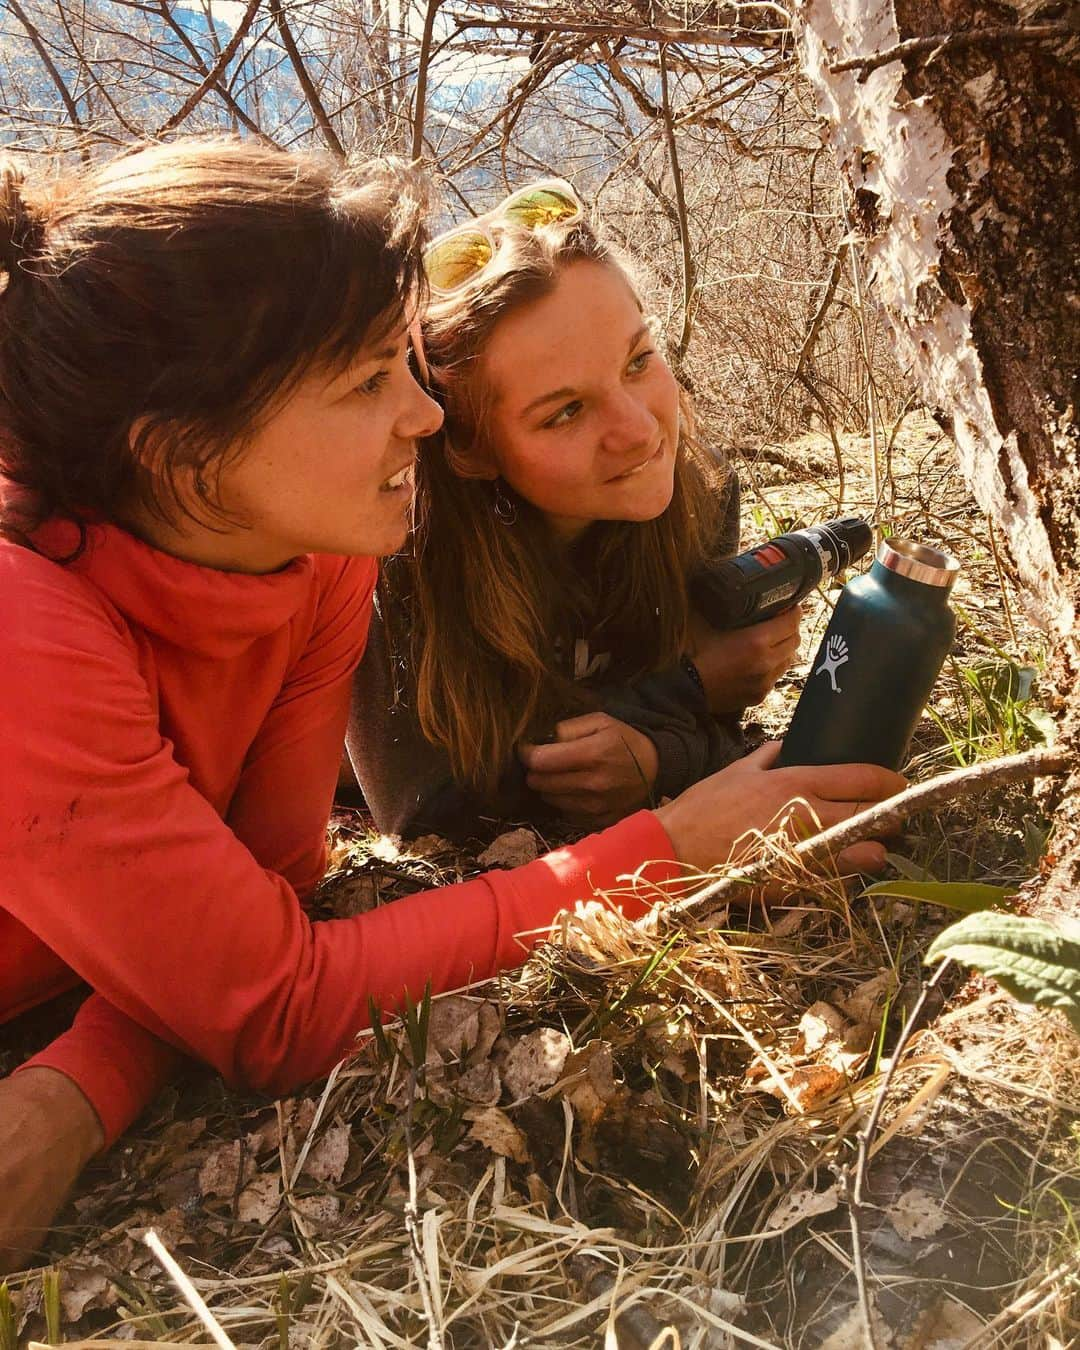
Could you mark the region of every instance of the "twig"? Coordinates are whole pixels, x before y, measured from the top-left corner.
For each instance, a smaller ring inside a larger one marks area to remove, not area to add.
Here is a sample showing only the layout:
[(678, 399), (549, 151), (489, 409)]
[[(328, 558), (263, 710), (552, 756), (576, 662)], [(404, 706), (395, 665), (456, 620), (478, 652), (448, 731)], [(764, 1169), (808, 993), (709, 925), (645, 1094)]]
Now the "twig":
[(791, 35), (788, 28), (756, 30), (742, 27), (677, 29), (658, 26), (629, 24), (616, 21), (608, 24), (581, 22), (563, 18), (547, 19), (539, 16), (486, 18), (466, 13), (452, 13), (450, 17), (462, 31), (472, 28), (510, 29), (539, 33), (580, 34), (588, 37), (610, 39), (616, 36), (652, 43), (672, 43), (680, 45), (711, 45), (734, 48), (770, 49), (778, 46)]
[(683, 287), (683, 319), (682, 330), (676, 350), (677, 364), (681, 364), (688, 348), (693, 324), (697, 286), (696, 266), (691, 243), (683, 177), (678, 157), (669, 93), (666, 45), (660, 45), (659, 56), (661, 99), (664, 133), (674, 186), (682, 259)]
[(144, 1241), (179, 1289), (184, 1298), (221, 1350), (236, 1350), (235, 1345), (224, 1331), (186, 1274), (167, 1250), (155, 1231), (151, 1229), (144, 1234)]
[(867, 1286), (861, 1239), (861, 1216), (863, 1205), (863, 1191), (870, 1150), (894, 1073), (930, 995), (940, 982), (950, 962), (946, 959), (923, 988), (902, 1028), (888, 1066), (877, 1091), (866, 1126), (856, 1135), (857, 1150), (854, 1174), (845, 1174), (852, 1243), (853, 1264), (867, 1342), (873, 1350), (878, 1348)]
[[(795, 845), (789, 852), (792, 859), (805, 865), (831, 858), (854, 843), (876, 835), (893, 833), (912, 814), (941, 806), (962, 793), (982, 792), (993, 787), (1063, 774), (1075, 767), (1075, 756), (1065, 749), (1052, 746), (987, 761), (943, 775), (913, 787)], [(773, 864), (768, 860), (735, 870), (661, 911), (660, 924), (695, 916), (707, 904), (711, 907), (736, 896), (745, 897), (748, 888), (773, 879)]]
[(929, 52), (936, 55), (943, 51), (951, 51), (983, 46), (1001, 45), (1006, 46), (1043, 42), (1061, 36), (1080, 35), (1080, 28), (1074, 20), (1034, 25), (995, 26), (963, 32), (908, 39), (880, 52), (850, 58), (830, 64), (829, 71), (834, 74), (854, 70), (860, 71), (859, 82), (863, 82), (871, 72), (885, 65)]
[(184, 121), (211, 88), (216, 85), (243, 41), (255, 18), (262, 0), (250, 0), (227, 46), (223, 48), (219, 57), (201, 83), (184, 102), (154, 133), (155, 138), (160, 137)]

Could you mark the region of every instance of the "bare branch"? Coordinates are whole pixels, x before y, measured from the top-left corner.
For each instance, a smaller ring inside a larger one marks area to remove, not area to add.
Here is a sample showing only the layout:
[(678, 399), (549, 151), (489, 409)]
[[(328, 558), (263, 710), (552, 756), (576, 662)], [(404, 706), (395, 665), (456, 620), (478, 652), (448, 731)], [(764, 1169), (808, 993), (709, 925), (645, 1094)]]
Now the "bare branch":
[(861, 83), (874, 70), (891, 63), (930, 53), (932, 58), (944, 51), (953, 51), (985, 46), (1013, 46), (1050, 41), (1060, 37), (1080, 35), (1080, 19), (1074, 18), (1067, 21), (1041, 24), (990, 27), (962, 32), (909, 39), (881, 52), (849, 58), (829, 65), (832, 74), (856, 69)]
[[(887, 835), (896, 831), (911, 815), (940, 806), (962, 794), (976, 793), (998, 786), (1069, 773), (1076, 768), (1076, 756), (1064, 748), (1039, 748), (962, 768), (915, 786), (793, 846), (791, 858), (805, 865), (833, 858), (846, 848), (876, 834)], [(733, 898), (746, 897), (749, 888), (770, 881), (774, 864), (769, 859), (732, 872), (664, 910), (663, 920), (684, 919)]]
[(270, 0), (270, 11), (276, 23), (280, 37), (307, 102), (329, 149), (340, 158), (345, 158), (344, 149), (335, 131), (317, 90), (312, 80), (291, 32), (280, 0)]
[(666, 47), (660, 46), (660, 69), (663, 127), (674, 185), (676, 209), (678, 216), (682, 261), (683, 297), (683, 326), (676, 349), (677, 364), (681, 365), (691, 338), (697, 286), (697, 271), (691, 243), (683, 177), (679, 162), (669, 94)]
[(427, 91), (427, 84), (435, 19), (442, 0), (427, 0), (427, 5), (418, 63), (415, 92), (411, 157), (414, 161), (420, 158), (423, 148), (423, 138)]
[(80, 154), (85, 164), (90, 162), (89, 149), (84, 140), (85, 130), (74, 100), (61, 73), (53, 61), (38, 30), (17, 0), (9, 0), (9, 7), (24, 29), (60, 96), (72, 125), (80, 137)]
[(154, 134), (159, 137), (181, 124), (201, 101), (209, 90), (217, 85), (229, 62), (239, 47), (251, 26), (262, 0), (249, 0), (247, 7), (232, 37), (223, 49), (219, 57), (202, 82), (175, 113), (162, 124)]

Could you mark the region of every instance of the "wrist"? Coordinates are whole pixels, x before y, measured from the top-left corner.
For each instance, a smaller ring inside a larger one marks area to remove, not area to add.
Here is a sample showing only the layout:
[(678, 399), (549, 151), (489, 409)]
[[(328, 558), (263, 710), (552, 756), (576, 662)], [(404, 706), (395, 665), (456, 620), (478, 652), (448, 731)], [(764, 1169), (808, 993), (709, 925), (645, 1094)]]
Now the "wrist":
[(49, 1132), (57, 1146), (62, 1146), (77, 1162), (80, 1169), (104, 1148), (105, 1136), (101, 1121), (93, 1105), (74, 1081), (61, 1071), (44, 1066), (34, 1066), (14, 1073), (13, 1081), (18, 1084), (22, 1101), (40, 1111), (49, 1123)]

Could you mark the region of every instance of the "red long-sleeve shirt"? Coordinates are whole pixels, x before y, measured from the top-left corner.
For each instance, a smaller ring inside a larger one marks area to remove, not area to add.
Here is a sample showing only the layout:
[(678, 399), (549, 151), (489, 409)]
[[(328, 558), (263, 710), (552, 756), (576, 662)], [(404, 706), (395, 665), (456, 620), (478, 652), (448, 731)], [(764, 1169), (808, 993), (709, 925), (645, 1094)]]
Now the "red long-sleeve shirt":
[[(72, 550), (74, 527), (53, 521), (36, 538), (49, 557), (0, 542), (0, 1022), (83, 980), (94, 989), (70, 1030), (30, 1062), (67, 1073), (93, 1103), (111, 1142), (173, 1070), (178, 1051), (201, 1058), (234, 1082), (277, 1093), (329, 1071), (368, 1021), (368, 997), (385, 1010), (400, 1007), (405, 994), (458, 987), (519, 963), (558, 911), (649, 861), (671, 858), (671, 843), (649, 811), (523, 868), (420, 894), (356, 918), (311, 924), (296, 899), (318, 883), (325, 864), (325, 832), (346, 724), (350, 678), (365, 642), (376, 570), (373, 560), (308, 555), (271, 576), (226, 573), (177, 560), (113, 526), (92, 526), (87, 550), (71, 564), (51, 560)], [(661, 881), (674, 869), (657, 863), (648, 876)]]

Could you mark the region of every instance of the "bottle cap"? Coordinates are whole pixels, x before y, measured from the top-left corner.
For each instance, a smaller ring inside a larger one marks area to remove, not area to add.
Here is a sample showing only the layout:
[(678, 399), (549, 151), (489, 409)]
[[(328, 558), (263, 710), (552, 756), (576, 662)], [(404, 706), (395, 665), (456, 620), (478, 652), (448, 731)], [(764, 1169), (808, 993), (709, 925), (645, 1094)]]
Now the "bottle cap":
[(879, 545), (876, 561), (887, 569), (921, 583), (950, 590), (960, 572), (960, 563), (949, 554), (925, 545), (893, 537)]

